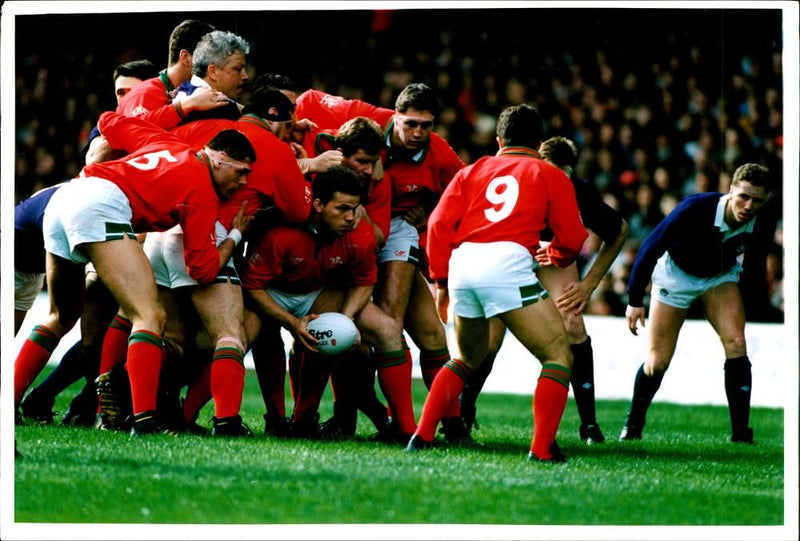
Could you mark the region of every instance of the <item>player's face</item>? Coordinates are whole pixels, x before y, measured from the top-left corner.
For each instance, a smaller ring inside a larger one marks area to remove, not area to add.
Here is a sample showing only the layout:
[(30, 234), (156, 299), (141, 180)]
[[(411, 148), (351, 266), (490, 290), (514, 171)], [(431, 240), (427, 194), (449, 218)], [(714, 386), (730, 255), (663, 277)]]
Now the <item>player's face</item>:
[(137, 77), (127, 76), (118, 76), (115, 80), (115, 92), (117, 103), (137, 85), (143, 81)]
[(360, 197), (356, 195), (345, 194), (340, 192), (335, 192), (334, 196), (331, 200), (324, 204), (317, 198), (314, 202), (315, 209), (320, 215), (322, 221), (329, 230), (340, 236), (345, 234), (353, 228), (355, 217), (355, 211), (360, 203)]
[(246, 62), (245, 55), (240, 52), (236, 52), (229, 57), (227, 63), (223, 66), (216, 66), (212, 75), (213, 87), (217, 90), (222, 92), (231, 99), (238, 99), (242, 94), (245, 82), (249, 79), (246, 69)]
[(412, 108), (403, 113), (397, 113), (394, 118), (395, 124), (393, 142), (410, 151), (419, 151), (427, 142), (433, 129), (434, 115), (428, 111), (420, 111)]
[(207, 153), (211, 159), (214, 165), (214, 181), (218, 194), (222, 200), (229, 199), (232, 194), (240, 187), (246, 185), (246, 176), (251, 172), (250, 168), (251, 164), (250, 160), (239, 161), (231, 159), (225, 152), (208, 151)]
[(378, 154), (373, 155), (366, 152), (362, 149), (358, 149), (353, 155), (344, 158), (342, 164), (357, 173), (358, 176), (363, 180), (368, 182), (374, 180), (374, 174), (377, 162), (380, 157)]
[(726, 210), (726, 220), (729, 224), (735, 222), (739, 224), (743, 224), (752, 219), (763, 206), (766, 202), (767, 198), (766, 192), (763, 186), (755, 186), (744, 180), (735, 185), (731, 186), (728, 208)]

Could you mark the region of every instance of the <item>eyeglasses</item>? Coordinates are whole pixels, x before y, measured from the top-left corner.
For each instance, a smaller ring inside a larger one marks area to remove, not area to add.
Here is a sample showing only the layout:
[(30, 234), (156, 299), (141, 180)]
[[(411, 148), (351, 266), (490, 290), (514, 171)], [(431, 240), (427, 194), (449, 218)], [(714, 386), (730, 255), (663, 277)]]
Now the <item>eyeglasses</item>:
[(407, 117), (398, 116), (397, 118), (400, 119), (405, 126), (411, 129), (415, 129), (419, 127), (425, 130), (432, 129), (433, 125), (434, 124), (432, 120), (421, 121), (419, 120), (411, 119)]

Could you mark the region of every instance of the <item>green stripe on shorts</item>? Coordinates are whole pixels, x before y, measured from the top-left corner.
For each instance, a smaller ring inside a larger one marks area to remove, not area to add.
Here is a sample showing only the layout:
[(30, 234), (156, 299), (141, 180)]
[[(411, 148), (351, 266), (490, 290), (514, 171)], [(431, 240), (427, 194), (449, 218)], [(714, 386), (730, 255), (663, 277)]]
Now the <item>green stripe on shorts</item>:
[(520, 287), (520, 294), (522, 301), (522, 305), (525, 306), (536, 303), (541, 299), (543, 300), (549, 296), (548, 292), (544, 288), (540, 283)]
[(130, 224), (126, 223), (116, 223), (106, 222), (105, 226), (106, 228), (106, 241), (119, 240), (127, 237), (135, 240), (136, 236)]

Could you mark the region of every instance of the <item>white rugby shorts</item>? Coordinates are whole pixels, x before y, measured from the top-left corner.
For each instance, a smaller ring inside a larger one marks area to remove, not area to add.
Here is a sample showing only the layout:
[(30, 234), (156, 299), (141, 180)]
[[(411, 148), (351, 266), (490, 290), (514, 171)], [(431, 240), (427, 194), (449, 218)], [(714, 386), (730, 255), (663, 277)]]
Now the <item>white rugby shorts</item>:
[(111, 181), (95, 177), (78, 178), (65, 184), (54, 193), (44, 213), (43, 224), (44, 243), (46, 251), (78, 264), (88, 263), (88, 258), (81, 248), (82, 243), (100, 242), (118, 239), (128, 236), (135, 239), (131, 224), (132, 212), (128, 199), (119, 187)]
[(453, 310), (456, 315), (467, 318), (487, 318), (532, 304), (548, 297), (548, 293), (541, 284), (533, 270), (535, 265), (533, 257), (525, 247), (513, 242), (502, 241), (490, 243), (463, 243), (452, 252), (449, 264), (448, 289), (453, 302)]
[[(171, 289), (198, 285), (197, 281), (190, 276), (184, 259), (184, 234), (181, 226), (177, 225), (170, 229), (162, 232), (148, 232), (143, 245), (143, 249), (152, 267), (157, 285)], [(231, 282), (236, 284), (240, 282), (231, 258), (221, 270), (215, 282), (226, 281), (230, 277)], [(227, 238), (227, 230), (218, 220), (215, 225), (215, 233), (218, 246)]]
[(267, 287), (266, 291), (278, 305), (294, 316), (300, 318), (309, 314), (314, 303), (323, 290), (322, 288), (308, 293), (289, 293)]
[(45, 273), (29, 273), (21, 272), (15, 269), (14, 309), (20, 311), (28, 311), (33, 305), (36, 298), (43, 288)]
[(700, 278), (685, 272), (670, 258), (669, 253), (664, 253), (658, 260), (652, 275), (651, 299), (655, 299), (662, 303), (678, 308), (687, 309), (691, 306), (692, 302), (709, 290), (721, 284), (729, 282), (738, 282), (743, 268), (738, 263), (728, 270), (710, 278)]
[(385, 243), (378, 253), (377, 260), (378, 264), (385, 263), (391, 261), (406, 261), (419, 266), (421, 255), (419, 241), (419, 233), (417, 229), (399, 216), (391, 220), (389, 234), (386, 239)]

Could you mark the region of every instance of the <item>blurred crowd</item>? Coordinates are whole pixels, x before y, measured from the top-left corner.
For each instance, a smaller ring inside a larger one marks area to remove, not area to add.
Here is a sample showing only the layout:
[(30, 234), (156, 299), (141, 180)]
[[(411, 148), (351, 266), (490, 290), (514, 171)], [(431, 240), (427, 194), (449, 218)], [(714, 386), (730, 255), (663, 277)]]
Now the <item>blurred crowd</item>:
[[(639, 243), (682, 197), (701, 191), (727, 191), (735, 167), (750, 160), (767, 166), (782, 185), (782, 54), (780, 16), (758, 12), (730, 13), (691, 23), (658, 26), (621, 24), (610, 26), (608, 14), (575, 12), (570, 36), (562, 25), (546, 24), (543, 11), (488, 10), (450, 16), (439, 11), (360, 12), (352, 17), (348, 32), (326, 35), (324, 41), (308, 43), (311, 55), (332, 54), (338, 61), (297, 61), (274, 64), (310, 87), (392, 108), (396, 94), (410, 82), (424, 82), (437, 89), (443, 107), (435, 128), (468, 163), (497, 150), (493, 134), (498, 113), (509, 105), (526, 102), (537, 106), (546, 121), (546, 136), (563, 135), (573, 139), (580, 150), (577, 174), (593, 183), (610, 205), (620, 211), (632, 230), (629, 241), (591, 301), (589, 314), (623, 315), (627, 301), (625, 293), (627, 276)], [(77, 50), (17, 50), (15, 187), (17, 202), (39, 189), (77, 175), (82, 165), (85, 139), (102, 111), (115, 108), (110, 74), (117, 63), (142, 57), (142, 49), (133, 43), (101, 51), (90, 43), (76, 45)], [(747, 254), (741, 283), (749, 321), (783, 321), (783, 269), (781, 189), (757, 223), (758, 247)], [(230, 28), (208, 16), (213, 25), (235, 31), (257, 44), (276, 28), (267, 24)], [(730, 39), (740, 26), (743, 33), (758, 15), (769, 30), (758, 40)], [(270, 56), (254, 54), (252, 75), (277, 69), (269, 64)], [(584, 265), (599, 239), (592, 235), (578, 264)], [(165, 44), (158, 42), (158, 55), (148, 58), (161, 66)], [(647, 12), (645, 16), (678, 19), (674, 13)], [(338, 45), (327, 50), (318, 47), (333, 40)], [(534, 22), (518, 15), (538, 16)]]

